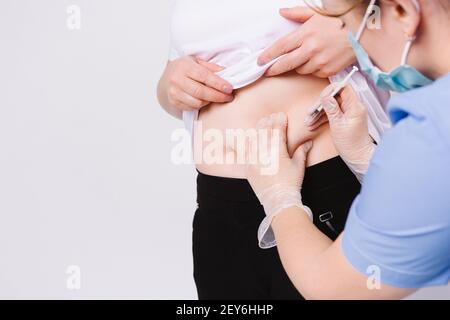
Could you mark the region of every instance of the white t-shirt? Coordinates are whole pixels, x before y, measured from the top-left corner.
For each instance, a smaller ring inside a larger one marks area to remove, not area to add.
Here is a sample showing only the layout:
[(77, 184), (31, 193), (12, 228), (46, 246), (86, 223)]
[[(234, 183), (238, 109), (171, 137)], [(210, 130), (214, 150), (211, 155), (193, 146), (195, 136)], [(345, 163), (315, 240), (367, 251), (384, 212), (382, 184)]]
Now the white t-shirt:
[[(195, 56), (226, 68), (217, 74), (230, 83), (235, 90), (244, 87), (258, 80), (276, 60), (271, 62), (264, 66), (258, 66), (257, 59), (262, 52), (280, 38), (301, 26), (280, 16), (279, 9), (285, 7), (292, 7), (304, 4), (303, 0), (172, 0), (171, 45), (169, 60), (173, 60), (188, 55)], [(370, 85), (362, 74), (358, 73), (352, 77), (351, 83), (369, 109), (369, 130), (374, 140), (378, 143), (382, 133), (391, 125), (383, 107), (387, 103), (388, 96)], [(183, 112), (183, 119), (188, 130), (192, 133), (194, 122), (198, 116), (198, 112)], [(342, 80), (349, 72), (345, 69), (336, 76), (330, 78), (331, 82)]]

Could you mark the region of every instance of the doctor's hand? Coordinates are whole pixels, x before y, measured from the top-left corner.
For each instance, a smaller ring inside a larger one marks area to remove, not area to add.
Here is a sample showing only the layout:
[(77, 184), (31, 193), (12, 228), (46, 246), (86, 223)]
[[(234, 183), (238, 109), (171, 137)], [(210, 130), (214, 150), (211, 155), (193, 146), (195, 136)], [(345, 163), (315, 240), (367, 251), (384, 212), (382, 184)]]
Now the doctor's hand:
[[(340, 105), (335, 98), (325, 97), (322, 100), (322, 104), (329, 122), (332, 138), (335, 146), (342, 158), (353, 171), (361, 182), (363, 177), (367, 171), (372, 157), (375, 150), (375, 145), (369, 134), (368, 127), (368, 113), (367, 108), (359, 99), (357, 95), (351, 87), (347, 85), (340, 95)], [(315, 130), (319, 124), (311, 124), (310, 130)], [(323, 122), (323, 119), (318, 121)]]
[[(287, 141), (287, 127), (288, 123), (287, 116), (283, 113), (277, 113), (265, 118), (260, 121), (257, 127), (258, 133), (258, 138), (254, 138), (251, 142), (251, 147), (247, 145), (246, 152), (246, 158), (247, 162), (246, 171), (246, 177), (263, 206), (267, 215), (271, 216), (277, 213), (281, 206), (301, 206), (301, 199), (300, 192), (304, 177), (306, 164), (307, 155), (312, 146), (312, 142), (308, 142), (298, 148), (291, 158), (288, 152)], [(252, 159), (256, 161), (249, 160), (255, 155), (259, 156)], [(267, 137), (267, 139), (261, 138), (261, 135)]]
[(300, 6), (292, 8), (281, 9), (280, 14), (285, 18), (296, 22), (303, 23), (298, 29), (277, 41), (274, 45), (266, 50), (259, 58), (258, 63), (263, 65), (284, 54), (287, 55), (278, 61), (265, 73), (269, 76), (275, 76), (293, 70), (300, 74), (305, 75), (312, 74), (318, 77), (326, 78), (337, 73), (353, 63), (356, 59), (348, 39), (348, 32), (344, 29), (342, 21), (336, 18), (325, 17), (315, 13), (310, 8)]
[(229, 83), (215, 74), (224, 69), (217, 65), (200, 60), (193, 57), (188, 56), (169, 62), (159, 83), (158, 88), (158, 97), (162, 106), (168, 111), (174, 110), (179, 112), (198, 110), (212, 102), (221, 103), (229, 102), (233, 100), (233, 88)]

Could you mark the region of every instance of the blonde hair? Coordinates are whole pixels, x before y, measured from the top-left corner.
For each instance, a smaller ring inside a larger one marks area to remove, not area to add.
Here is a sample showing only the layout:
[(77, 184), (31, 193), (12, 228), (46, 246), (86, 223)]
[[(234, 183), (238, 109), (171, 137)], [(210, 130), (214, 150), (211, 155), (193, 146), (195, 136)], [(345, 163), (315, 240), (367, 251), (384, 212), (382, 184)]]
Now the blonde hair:
[(330, 17), (339, 17), (346, 14), (351, 11), (355, 9), (361, 5), (367, 3), (368, 5), (369, 1), (367, 0), (347, 0), (345, 1), (349, 4), (348, 5), (341, 9), (337, 10), (332, 10), (326, 9), (319, 5), (317, 5), (317, 1), (311, 0), (305, 0), (306, 5), (316, 12), (322, 15)]
[[(339, 17), (346, 14), (363, 4), (369, 5), (369, 0), (345, 0), (348, 4), (348, 8), (342, 8), (344, 9), (334, 11), (326, 9), (317, 4), (317, 1), (311, 0), (305, 0), (306, 5), (316, 12), (322, 15), (330, 17)], [(436, 2), (441, 6), (441, 8), (448, 11), (447, 13), (450, 13), (450, 0), (440, 0)], [(376, 1), (376, 5), (380, 5), (380, 0)]]

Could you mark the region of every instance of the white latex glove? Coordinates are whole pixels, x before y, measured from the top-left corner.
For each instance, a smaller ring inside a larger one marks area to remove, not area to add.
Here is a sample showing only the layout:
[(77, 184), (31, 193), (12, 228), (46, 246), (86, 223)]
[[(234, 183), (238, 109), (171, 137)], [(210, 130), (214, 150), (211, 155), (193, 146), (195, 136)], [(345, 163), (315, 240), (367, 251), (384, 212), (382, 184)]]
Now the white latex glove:
[[(284, 209), (292, 207), (298, 207), (303, 208), (305, 213), (312, 219), (312, 215), (311, 210), (303, 205), (300, 192), (303, 182), (305, 171), (307, 154), (312, 146), (311, 142), (305, 144), (297, 149), (292, 158), (289, 155), (287, 147), (287, 117), (284, 113), (279, 113), (263, 119), (259, 123), (257, 127), (258, 133), (267, 135), (268, 139), (260, 139), (251, 142), (256, 143), (258, 154), (260, 159), (265, 159), (264, 163), (257, 161), (253, 164), (248, 161), (249, 157), (248, 152), (256, 150), (253, 148), (247, 148), (247, 164), (246, 177), (264, 208), (267, 217), (263, 220), (258, 231), (258, 237), (260, 248), (269, 248), (276, 245), (274, 235), (272, 229), (270, 228), (273, 218), (277, 215)], [(272, 168), (278, 168), (268, 174), (264, 169), (269, 165)], [(270, 159), (270, 163), (266, 162)]]
[(323, 98), (322, 103), (330, 125), (332, 138), (335, 146), (343, 159), (361, 183), (369, 167), (370, 162), (376, 147), (368, 132), (368, 122), (367, 109), (350, 86), (347, 86), (342, 92), (340, 96), (342, 100), (341, 105), (333, 98)]

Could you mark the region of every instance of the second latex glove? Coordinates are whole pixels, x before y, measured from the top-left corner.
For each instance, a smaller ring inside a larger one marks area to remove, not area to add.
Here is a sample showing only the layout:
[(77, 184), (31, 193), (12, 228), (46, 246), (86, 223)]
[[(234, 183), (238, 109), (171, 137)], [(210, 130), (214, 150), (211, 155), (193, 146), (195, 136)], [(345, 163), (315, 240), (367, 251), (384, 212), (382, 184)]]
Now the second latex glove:
[(283, 183), (279, 183), (270, 187), (257, 194), (258, 199), (263, 206), (267, 217), (261, 223), (258, 230), (258, 240), (260, 248), (267, 249), (276, 246), (276, 240), (271, 225), (274, 218), (285, 209), (293, 207), (303, 208), (301, 209), (307, 214), (311, 221), (313, 221), (313, 215), (311, 210), (307, 207), (303, 205), (300, 191), (297, 186)]
[[(260, 159), (266, 159), (266, 161), (257, 161), (252, 164), (248, 161), (246, 173), (247, 178), (251, 186), (264, 208), (266, 217), (261, 224), (258, 231), (258, 240), (260, 248), (269, 248), (276, 245), (275, 237), (271, 228), (271, 224), (273, 219), (286, 208), (295, 207), (303, 208), (305, 213), (312, 219), (312, 214), (310, 210), (303, 205), (300, 192), (304, 178), (307, 153), (308, 153), (312, 146), (311, 142), (306, 143), (298, 148), (292, 157), (289, 155), (287, 147), (287, 116), (282, 113), (274, 114), (261, 120), (258, 124), (257, 129), (261, 135), (268, 137), (265, 139), (257, 139), (253, 141), (257, 147), (258, 154)], [(252, 148), (247, 148), (247, 159)], [(265, 170), (265, 168), (274, 168), (270, 172)]]
[(352, 88), (348, 86), (341, 92), (342, 102), (340, 106), (334, 98), (325, 98), (322, 102), (330, 124), (331, 134), (335, 145), (341, 157), (354, 173), (361, 183), (369, 167), (370, 162), (376, 147), (368, 131), (367, 109), (362, 103)]

